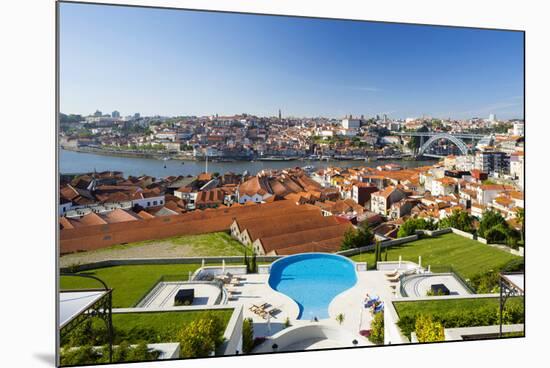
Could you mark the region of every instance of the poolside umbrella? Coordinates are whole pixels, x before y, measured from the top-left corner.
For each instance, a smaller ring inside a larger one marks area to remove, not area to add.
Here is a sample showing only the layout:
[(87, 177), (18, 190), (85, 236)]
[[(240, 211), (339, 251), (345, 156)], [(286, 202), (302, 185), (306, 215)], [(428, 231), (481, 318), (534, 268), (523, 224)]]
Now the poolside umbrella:
[(400, 254), (399, 258), (398, 269), (402, 268), (401, 267), (402, 260), (402, 256)]
[(222, 273), (225, 273), (225, 259), (223, 259), (222, 262)]
[(202, 268), (206, 267), (205, 266), (205, 261), (206, 260), (202, 259)]
[(431, 271), (431, 265), (428, 265), (428, 273), (432, 272)]
[(418, 266), (421, 267), (421, 260), (422, 260), (420, 255), (418, 258)]
[(189, 270), (188, 280), (191, 280), (192, 276), (191, 270), (190, 272)]

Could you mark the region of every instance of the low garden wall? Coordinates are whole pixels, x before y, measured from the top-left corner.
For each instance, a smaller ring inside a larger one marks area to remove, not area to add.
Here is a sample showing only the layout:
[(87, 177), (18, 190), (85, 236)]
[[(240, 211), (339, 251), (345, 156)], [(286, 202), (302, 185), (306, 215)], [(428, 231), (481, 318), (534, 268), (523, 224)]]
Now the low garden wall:
[[(390, 240), (386, 240), (380, 243), (381, 249), (417, 240), (419, 239), (419, 235), (412, 235), (406, 237), (395, 239)], [(372, 244), (358, 248), (351, 249), (337, 252), (335, 253), (344, 256), (351, 256), (359, 254), (363, 252), (371, 251), (375, 249), (375, 244)]]
[[(230, 264), (240, 263), (244, 262), (244, 256), (222, 256), (220, 257), (196, 257), (174, 258), (154, 258), (132, 259), (119, 259), (107, 260), (83, 264), (79, 264), (69, 267), (60, 268), (61, 272), (77, 272), (106, 267), (126, 265), (141, 265), (164, 264), (201, 264), (204, 259), (205, 264), (220, 264), (223, 262)], [(272, 262), (282, 257), (283, 256), (257, 256), (256, 258), (257, 262)]]

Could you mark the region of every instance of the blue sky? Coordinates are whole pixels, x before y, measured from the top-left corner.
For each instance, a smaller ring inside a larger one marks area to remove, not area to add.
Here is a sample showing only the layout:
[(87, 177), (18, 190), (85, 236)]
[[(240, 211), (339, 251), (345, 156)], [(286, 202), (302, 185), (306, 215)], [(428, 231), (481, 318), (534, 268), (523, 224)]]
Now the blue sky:
[(216, 13), (62, 3), (60, 14), (60, 106), (62, 112), (88, 114), (98, 109), (108, 114), (116, 109), (124, 115), (139, 112), (143, 115), (198, 115), (248, 113), (266, 116), (276, 115), (279, 107), (284, 115), (340, 117), (347, 114), (362, 115), (386, 114), (396, 118), (416, 117), (424, 114), (437, 117), (467, 118), (475, 116), (486, 117), (492, 112), (500, 118), (523, 117), (523, 34), (518, 32), (477, 30), (456, 28)]

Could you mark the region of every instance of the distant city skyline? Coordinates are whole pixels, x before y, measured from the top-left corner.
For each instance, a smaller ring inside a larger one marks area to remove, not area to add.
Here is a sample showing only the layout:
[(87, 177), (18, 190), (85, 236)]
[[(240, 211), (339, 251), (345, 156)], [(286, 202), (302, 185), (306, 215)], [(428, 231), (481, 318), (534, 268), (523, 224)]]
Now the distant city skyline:
[(370, 116), (387, 114), (391, 118), (431, 116), (439, 118), (467, 119), (473, 117), (487, 118), (492, 113), (499, 119), (523, 118), (523, 36), (521, 32), (284, 17), (62, 3), (60, 9), (60, 109), (62, 113), (91, 114), (98, 109), (107, 114), (117, 110), (124, 116), (139, 112), (142, 116), (229, 115), (245, 113), (261, 116), (277, 116), (280, 108), (283, 116), (340, 118), (349, 114)]

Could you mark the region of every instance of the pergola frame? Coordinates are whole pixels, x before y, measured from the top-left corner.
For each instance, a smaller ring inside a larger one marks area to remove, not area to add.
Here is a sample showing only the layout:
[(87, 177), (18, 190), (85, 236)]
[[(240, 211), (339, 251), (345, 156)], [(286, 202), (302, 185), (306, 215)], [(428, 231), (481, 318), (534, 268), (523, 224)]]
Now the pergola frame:
[(72, 331), (88, 318), (98, 317), (104, 321), (107, 327), (109, 346), (109, 362), (112, 363), (113, 343), (112, 305), (112, 289), (108, 288), (105, 282), (95, 276), (84, 274), (62, 273), (59, 276), (73, 276), (89, 278), (93, 279), (101, 283), (105, 287), (102, 289), (75, 289), (64, 291), (62, 292), (83, 292), (104, 291), (103, 295), (92, 303), (87, 306), (86, 309), (60, 327), (60, 337), (66, 335)]
[(520, 296), (524, 295), (524, 287), (514, 284), (507, 276), (519, 275), (523, 275), (523, 272), (516, 273), (508, 273), (499, 275), (500, 300), (499, 317), (499, 338), (502, 338), (503, 333), (502, 329), (503, 323), (503, 313), (505, 304), (509, 297), (516, 296)]

